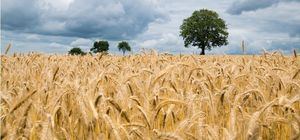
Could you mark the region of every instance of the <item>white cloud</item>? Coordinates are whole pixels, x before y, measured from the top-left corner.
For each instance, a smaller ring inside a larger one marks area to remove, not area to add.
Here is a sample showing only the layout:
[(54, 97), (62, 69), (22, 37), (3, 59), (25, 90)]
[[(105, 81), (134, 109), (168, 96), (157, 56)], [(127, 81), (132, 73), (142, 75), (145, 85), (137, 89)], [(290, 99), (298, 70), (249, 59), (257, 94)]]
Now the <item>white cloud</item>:
[(40, 37), (38, 35), (34, 34), (28, 34), (30, 35), (26, 36), (26, 39), (31, 41), (35, 41), (40, 40)]
[(53, 42), (49, 44), (49, 47), (58, 48), (70, 48), (70, 46), (62, 44), (55, 42)]
[(144, 42), (140, 43), (139, 47), (140, 46), (143, 48), (150, 48), (154, 46), (158, 46), (157, 45), (159, 42), (159, 40), (152, 39), (150, 40), (142, 41)]
[(167, 34), (163, 34), (156, 39), (152, 39), (143, 41), (140, 43), (139, 42), (139, 46), (140, 46), (144, 48), (158, 48), (163, 46), (167, 47), (165, 46), (176, 46), (180, 45), (180, 40), (179, 36), (174, 35), (176, 34), (169, 33), (165, 33)]
[(92, 44), (92, 40), (88, 39), (81, 38), (77, 39), (75, 41), (71, 42), (71, 44), (70, 45), (75, 47), (78, 46), (91, 45)]
[(40, 0), (40, 5), (45, 8), (48, 9), (52, 9), (52, 8), (59, 11), (66, 11), (69, 7), (69, 5), (75, 0)]
[(78, 47), (84, 50), (88, 50), (92, 47), (93, 43), (93, 41), (89, 39), (79, 38), (75, 40), (70, 43), (70, 46), (74, 47)]

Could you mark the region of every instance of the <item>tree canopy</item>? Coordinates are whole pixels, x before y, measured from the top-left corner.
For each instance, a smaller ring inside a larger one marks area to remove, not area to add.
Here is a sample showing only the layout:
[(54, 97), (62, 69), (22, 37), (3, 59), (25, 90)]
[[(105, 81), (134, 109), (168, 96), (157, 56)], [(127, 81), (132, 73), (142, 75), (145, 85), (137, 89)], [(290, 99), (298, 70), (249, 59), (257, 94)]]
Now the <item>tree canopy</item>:
[(87, 54), (80, 49), (82, 48), (75, 47), (71, 49), (68, 53), (72, 55), (84, 55)]
[(127, 43), (129, 42), (123, 41), (119, 43), (118, 46), (119, 51), (122, 51), (123, 52), (123, 56), (124, 55), (126, 51), (131, 51), (131, 48), (129, 44)]
[(191, 17), (184, 19), (183, 23), (180, 27), (180, 36), (182, 36), (184, 40), (184, 46), (187, 47), (190, 45), (197, 47), (202, 50), (201, 51), (201, 55), (205, 55), (205, 50), (210, 50), (214, 47), (219, 47), (223, 45), (227, 45), (228, 43), (228, 39), (227, 41), (228, 36), (227, 27), (224, 20), (220, 18), (218, 14), (215, 12), (210, 10), (204, 9), (198, 11), (194, 11)]
[(108, 41), (97, 41), (99, 42), (95, 41), (92, 48), (89, 50), (95, 53), (103, 52), (107, 52), (109, 49), (109, 45)]

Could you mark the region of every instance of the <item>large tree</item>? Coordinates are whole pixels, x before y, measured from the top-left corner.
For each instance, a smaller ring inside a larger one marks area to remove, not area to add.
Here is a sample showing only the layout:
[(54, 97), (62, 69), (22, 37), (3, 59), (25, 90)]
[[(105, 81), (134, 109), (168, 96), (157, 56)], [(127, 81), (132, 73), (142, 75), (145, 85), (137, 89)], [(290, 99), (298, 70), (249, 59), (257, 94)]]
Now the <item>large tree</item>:
[(82, 48), (75, 47), (71, 49), (68, 53), (71, 55), (84, 55), (87, 54), (80, 49)]
[(89, 50), (95, 53), (103, 52), (107, 52), (109, 49), (109, 45), (108, 41), (97, 41), (99, 42), (95, 41), (93, 47)]
[(129, 44), (127, 43), (129, 42), (123, 41), (119, 43), (118, 46), (119, 51), (122, 51), (123, 52), (123, 56), (124, 55), (126, 51), (131, 51), (131, 48)]
[(227, 27), (224, 20), (220, 18), (218, 14), (215, 12), (210, 10), (204, 9), (198, 11), (194, 11), (191, 17), (184, 19), (183, 23), (180, 27), (180, 36), (182, 36), (184, 40), (184, 43), (185, 47), (189, 47), (189, 45), (191, 45), (197, 47), (202, 50), (200, 54), (205, 56), (205, 50), (211, 50), (211, 48), (215, 47), (219, 47), (223, 45), (227, 45), (228, 43), (228, 39), (227, 41), (228, 36)]

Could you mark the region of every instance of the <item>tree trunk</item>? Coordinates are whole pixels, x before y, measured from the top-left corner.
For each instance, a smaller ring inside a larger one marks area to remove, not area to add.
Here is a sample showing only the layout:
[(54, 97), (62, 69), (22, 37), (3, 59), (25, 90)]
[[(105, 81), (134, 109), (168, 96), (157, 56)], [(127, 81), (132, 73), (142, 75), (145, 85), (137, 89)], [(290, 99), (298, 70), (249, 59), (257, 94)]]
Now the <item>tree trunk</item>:
[(125, 51), (123, 51), (123, 57), (125, 55)]
[(205, 55), (205, 47), (201, 47), (201, 51), (200, 55)]

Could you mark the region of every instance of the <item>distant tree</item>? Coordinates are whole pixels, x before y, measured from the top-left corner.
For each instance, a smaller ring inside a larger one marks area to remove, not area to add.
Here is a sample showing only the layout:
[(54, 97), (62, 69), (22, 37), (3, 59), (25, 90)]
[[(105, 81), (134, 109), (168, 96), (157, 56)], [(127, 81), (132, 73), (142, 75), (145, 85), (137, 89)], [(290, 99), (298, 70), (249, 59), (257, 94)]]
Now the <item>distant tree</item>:
[(84, 55), (87, 54), (80, 49), (82, 48), (75, 47), (71, 49), (68, 53), (72, 55)]
[(130, 46), (126, 41), (123, 41), (119, 43), (118, 46), (119, 51), (122, 51), (123, 53), (124, 56), (126, 51), (131, 51), (131, 47)]
[(215, 12), (210, 10), (204, 9), (198, 11), (194, 11), (191, 17), (184, 19), (183, 23), (180, 27), (180, 36), (182, 36), (184, 40), (184, 43), (185, 47), (189, 47), (189, 45), (195, 46), (202, 50), (200, 54), (205, 56), (205, 50), (211, 50), (212, 47), (219, 47), (223, 45), (227, 45), (228, 43), (228, 39), (227, 41), (228, 36), (227, 27), (224, 20), (220, 18), (218, 14)]
[(103, 52), (107, 52), (109, 49), (109, 45), (108, 41), (97, 41), (99, 42), (95, 41), (93, 47), (89, 50), (95, 53)]

